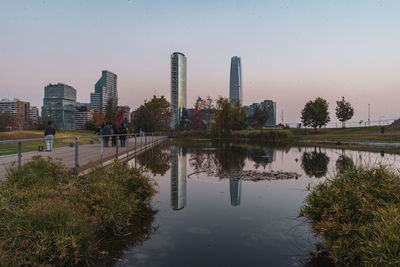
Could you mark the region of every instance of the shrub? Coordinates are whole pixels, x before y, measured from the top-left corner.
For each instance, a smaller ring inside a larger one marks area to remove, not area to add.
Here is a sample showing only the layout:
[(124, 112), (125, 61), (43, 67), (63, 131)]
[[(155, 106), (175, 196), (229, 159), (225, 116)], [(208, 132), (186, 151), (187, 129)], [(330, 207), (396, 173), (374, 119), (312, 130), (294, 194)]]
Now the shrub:
[(108, 167), (98, 168), (86, 176), (79, 176), (73, 172), (67, 170), (61, 163), (36, 156), (32, 161), (23, 165), (21, 170), (13, 169), (9, 171), (7, 179), (0, 187), (0, 262), (6, 266), (47, 264), (62, 265), (88, 265), (95, 256), (102, 240), (108, 235), (123, 234), (134, 222), (137, 217), (141, 220), (142, 213), (150, 207), (150, 199), (156, 192), (152, 181), (134, 168), (130, 169), (124, 164), (117, 162)]
[(400, 266), (400, 179), (399, 175), (382, 166), (375, 168), (354, 167), (343, 174), (339, 174), (335, 179), (327, 180), (313, 189), (306, 199), (306, 205), (302, 207), (300, 214), (311, 221), (314, 229), (324, 238), (323, 245), (338, 266)]

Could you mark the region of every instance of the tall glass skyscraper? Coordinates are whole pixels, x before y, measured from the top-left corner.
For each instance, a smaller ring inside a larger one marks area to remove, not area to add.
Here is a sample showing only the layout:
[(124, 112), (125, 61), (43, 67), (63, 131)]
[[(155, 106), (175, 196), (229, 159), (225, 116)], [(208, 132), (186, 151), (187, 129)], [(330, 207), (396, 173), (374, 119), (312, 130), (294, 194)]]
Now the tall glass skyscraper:
[(59, 130), (75, 130), (76, 128), (75, 119), (76, 121), (76, 90), (72, 87), (68, 85), (62, 83), (50, 84), (44, 88), (43, 110), (42, 119), (51, 119)]
[(231, 58), (230, 81), (229, 99), (231, 102), (236, 101), (240, 101), (241, 105), (243, 102), (243, 97), (242, 76), (241, 61), (240, 57), (235, 56)]
[(99, 110), (99, 106), (102, 111), (105, 111), (107, 103), (110, 97), (115, 100), (115, 104), (117, 107), (118, 103), (117, 80), (117, 75), (107, 70), (103, 70), (101, 77), (95, 85), (95, 92), (90, 94), (90, 105), (92, 109)]
[(185, 55), (183, 53), (175, 52), (171, 56), (171, 105), (172, 117), (171, 126), (173, 129), (178, 126), (183, 113), (183, 109), (186, 109), (187, 105), (187, 63)]

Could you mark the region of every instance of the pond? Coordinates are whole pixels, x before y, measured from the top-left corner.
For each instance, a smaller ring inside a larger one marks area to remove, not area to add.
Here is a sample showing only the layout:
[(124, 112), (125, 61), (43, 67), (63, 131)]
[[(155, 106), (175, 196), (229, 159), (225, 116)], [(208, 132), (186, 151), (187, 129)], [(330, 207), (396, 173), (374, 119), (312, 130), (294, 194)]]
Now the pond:
[[(273, 148), (241, 143), (217, 143), (196, 141), (191, 144), (158, 146), (128, 163), (133, 166), (144, 166), (158, 184), (159, 193), (153, 198), (153, 208), (157, 211), (153, 222), (154, 230), (145, 241), (125, 248), (115, 266), (304, 266), (316, 246), (320, 241), (312, 232), (308, 223), (297, 217), (307, 193), (307, 187), (318, 183), (353, 164), (364, 164), (373, 165), (379, 163), (399, 167), (398, 156), (391, 154), (312, 147), (289, 147)], [(289, 175), (271, 175), (279, 171)], [(244, 178), (239, 180), (229, 177)], [(257, 180), (252, 177), (262, 177)]]

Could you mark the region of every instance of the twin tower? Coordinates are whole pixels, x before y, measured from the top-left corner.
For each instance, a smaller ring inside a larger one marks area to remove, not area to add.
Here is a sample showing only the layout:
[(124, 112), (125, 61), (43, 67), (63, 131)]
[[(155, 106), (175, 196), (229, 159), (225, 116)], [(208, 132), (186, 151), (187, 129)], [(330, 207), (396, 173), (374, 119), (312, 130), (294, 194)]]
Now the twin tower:
[[(182, 118), (183, 110), (187, 108), (187, 61), (186, 56), (182, 53), (178, 52), (174, 52), (171, 56), (171, 102), (172, 120), (171, 124), (172, 128), (176, 128), (179, 123), (181, 116)], [(243, 97), (242, 76), (241, 61), (240, 57), (235, 56), (231, 58), (230, 79), (229, 98), (231, 102), (238, 101), (242, 104)]]

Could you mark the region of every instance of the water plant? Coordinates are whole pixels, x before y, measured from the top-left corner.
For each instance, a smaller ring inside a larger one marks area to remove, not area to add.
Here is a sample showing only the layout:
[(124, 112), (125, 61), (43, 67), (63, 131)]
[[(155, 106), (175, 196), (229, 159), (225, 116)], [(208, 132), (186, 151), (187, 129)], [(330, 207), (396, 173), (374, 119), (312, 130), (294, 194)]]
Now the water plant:
[(357, 166), (350, 169), (344, 173), (339, 173), (334, 179), (328, 179), (314, 188), (306, 198), (305, 203), (300, 212), (300, 216), (306, 217), (312, 223), (313, 229), (323, 237), (323, 246), (338, 266), (400, 266), (400, 175), (384, 166), (369, 168)]
[[(149, 232), (152, 227), (143, 227), (138, 224), (151, 209), (150, 204), (151, 197), (155, 194), (154, 182), (134, 168), (129, 168), (122, 163), (116, 162), (107, 167), (96, 169), (88, 175), (80, 176), (66, 168), (60, 162), (35, 156), (32, 161), (25, 164), (20, 170), (12, 169), (8, 172), (7, 178), (0, 186), (0, 261), (2, 266), (38, 265), (42, 264), (61, 265), (89, 265), (108, 251), (99, 255), (101, 244), (111, 236), (123, 236), (131, 234), (133, 225), (138, 229), (144, 229)], [(149, 235), (141, 233), (136, 235), (143, 239)], [(152, 219), (145, 221), (151, 224)]]

